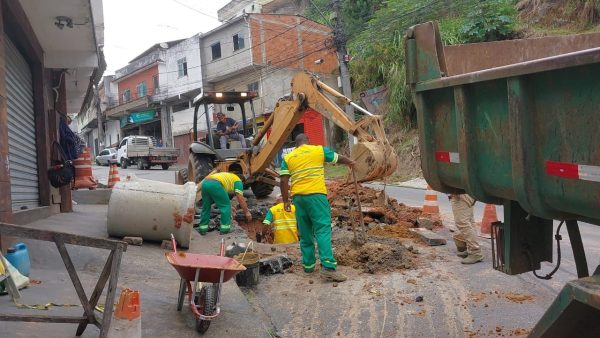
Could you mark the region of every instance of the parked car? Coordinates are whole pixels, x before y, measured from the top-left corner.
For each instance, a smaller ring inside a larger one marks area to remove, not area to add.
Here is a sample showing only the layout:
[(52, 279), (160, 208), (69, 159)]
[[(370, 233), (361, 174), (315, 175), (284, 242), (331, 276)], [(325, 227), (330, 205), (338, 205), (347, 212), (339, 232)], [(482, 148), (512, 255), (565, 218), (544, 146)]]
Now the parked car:
[(96, 158), (96, 164), (100, 166), (101, 165), (105, 165), (107, 166), (111, 164), (117, 164), (117, 152), (116, 148), (107, 148), (103, 150), (102, 150)]

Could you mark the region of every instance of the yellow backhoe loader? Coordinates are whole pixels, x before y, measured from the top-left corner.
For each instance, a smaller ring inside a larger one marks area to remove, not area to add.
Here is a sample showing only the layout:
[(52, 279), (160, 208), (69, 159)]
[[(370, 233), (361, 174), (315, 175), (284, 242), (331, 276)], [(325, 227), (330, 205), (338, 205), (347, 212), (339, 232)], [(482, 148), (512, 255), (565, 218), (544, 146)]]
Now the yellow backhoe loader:
[[(343, 129), (355, 136), (358, 140), (351, 150), (351, 157), (356, 161), (355, 172), (358, 181), (363, 182), (381, 179), (392, 174), (397, 166), (397, 155), (386, 137), (381, 116), (373, 115), (315, 77), (306, 73), (298, 73), (293, 79), (291, 85), (291, 99), (283, 99), (278, 102), (273, 112), (258, 132), (249, 140), (250, 146), (238, 149), (216, 149), (214, 136), (209, 132), (206, 138), (207, 142), (193, 142), (190, 147), (190, 153), (187, 176), (189, 181), (198, 182), (215, 169), (237, 173), (243, 180), (245, 185), (251, 188), (256, 197), (263, 197), (269, 195), (278, 183), (278, 174), (272, 164), (275, 157), (292, 132), (305, 110), (310, 107)], [(198, 130), (197, 123), (199, 108), (204, 104), (204, 112), (208, 111), (208, 104), (239, 104), (242, 111), (242, 128), (245, 135), (248, 129), (244, 105), (257, 96), (255, 92), (205, 92), (194, 99), (195, 110), (194, 115), (194, 140), (198, 140)], [(352, 121), (334, 100), (338, 101), (342, 104), (349, 104), (366, 115), (357, 122)], [(211, 130), (211, 121), (206, 115), (207, 130)], [(263, 139), (270, 128), (271, 132), (265, 143)], [(254, 115), (253, 122), (257, 119)]]

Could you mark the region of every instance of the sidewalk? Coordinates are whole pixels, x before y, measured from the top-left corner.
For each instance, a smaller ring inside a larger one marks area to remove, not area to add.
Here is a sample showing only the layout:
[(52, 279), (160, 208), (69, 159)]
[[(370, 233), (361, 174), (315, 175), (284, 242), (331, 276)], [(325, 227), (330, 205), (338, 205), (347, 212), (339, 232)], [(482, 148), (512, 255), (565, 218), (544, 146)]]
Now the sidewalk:
[[(194, 320), (188, 306), (184, 305), (182, 312), (176, 312), (177, 292), (179, 285), (179, 276), (165, 258), (159, 243), (144, 242), (143, 246), (129, 246), (123, 256), (119, 277), (119, 294), (121, 289), (127, 287), (141, 291), (142, 321), (142, 337), (197, 337)], [(71, 308), (52, 307), (48, 310), (25, 310), (16, 308), (8, 296), (0, 296), (0, 313), (27, 313), (47, 315), (81, 315), (83, 311), (69, 277), (57, 250), (53, 243), (30, 240), (26, 242), (28, 246), (32, 263), (31, 278), (42, 282), (21, 290), (22, 298), (21, 302), (25, 304), (44, 304), (51, 303), (79, 305)], [(222, 313), (211, 325), (207, 334), (211, 337), (269, 337), (270, 326), (262, 322), (258, 312), (252, 308), (243, 294), (233, 280), (225, 283), (222, 293)], [(32, 223), (28, 226), (44, 229), (49, 229), (82, 235), (106, 238), (106, 205), (76, 205), (73, 213), (54, 215), (47, 219)], [(108, 251), (84, 247), (66, 245), (86, 292), (89, 297), (98, 276), (108, 255)], [(0, 337), (53, 338), (75, 337), (76, 324), (60, 324), (0, 322)], [(189, 252), (218, 254), (221, 236), (214, 232), (202, 237), (194, 231)], [(94, 326), (88, 326), (82, 337), (98, 337), (99, 330)], [(225, 237), (226, 243), (231, 243), (235, 237), (244, 237), (243, 233)], [(104, 303), (104, 294), (99, 303)]]

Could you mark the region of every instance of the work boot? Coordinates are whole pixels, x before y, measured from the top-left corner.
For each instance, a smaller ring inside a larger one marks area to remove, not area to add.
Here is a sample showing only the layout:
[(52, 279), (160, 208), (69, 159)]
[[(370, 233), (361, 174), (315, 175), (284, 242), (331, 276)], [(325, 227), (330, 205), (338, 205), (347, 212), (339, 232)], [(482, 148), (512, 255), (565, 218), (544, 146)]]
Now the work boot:
[(205, 229), (198, 227), (196, 228), (195, 229), (203, 236), (207, 234), (208, 230), (207, 228)]
[(229, 233), (230, 231), (230, 229), (220, 229), (220, 235), (224, 235)]
[(468, 257), (468, 253), (465, 249), (465, 251), (459, 251), (457, 252), (457, 256), (461, 258), (465, 258)]
[(347, 277), (343, 274), (333, 269), (329, 269), (323, 268), (320, 273), (321, 277), (327, 281), (336, 282), (343, 282), (347, 280)]
[(469, 255), (460, 262), (463, 264), (474, 264), (482, 261), (483, 259), (483, 255), (481, 254), (467, 254)]

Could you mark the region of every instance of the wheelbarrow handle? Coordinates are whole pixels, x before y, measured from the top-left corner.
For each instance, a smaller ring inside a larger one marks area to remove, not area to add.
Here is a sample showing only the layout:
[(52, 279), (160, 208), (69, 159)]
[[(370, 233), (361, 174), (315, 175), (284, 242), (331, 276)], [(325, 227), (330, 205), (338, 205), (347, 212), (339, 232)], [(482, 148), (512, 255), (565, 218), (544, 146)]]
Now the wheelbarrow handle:
[(173, 234), (172, 233), (170, 234), (173, 247), (173, 251), (176, 255), (177, 251), (176, 246), (176, 241)]

